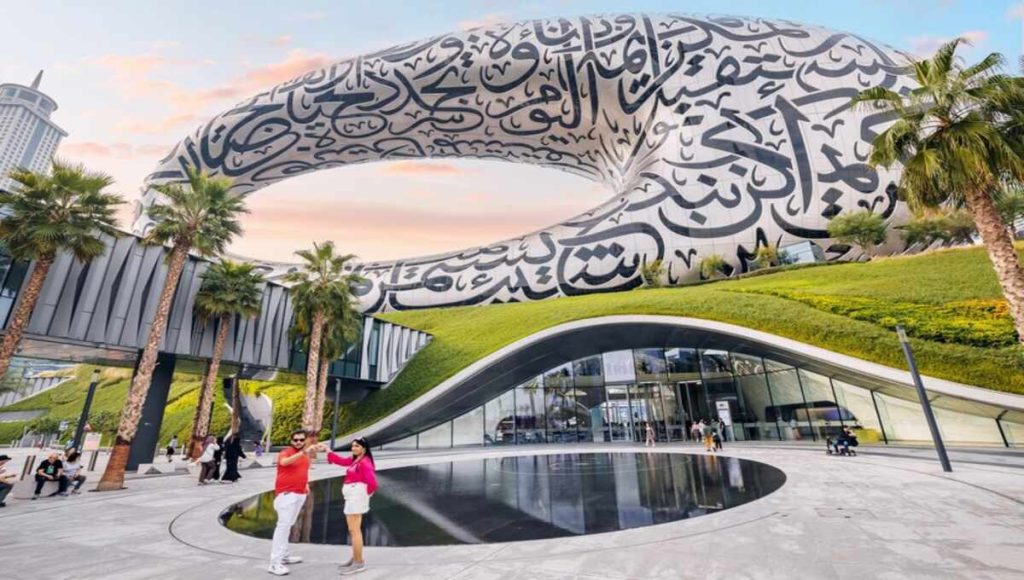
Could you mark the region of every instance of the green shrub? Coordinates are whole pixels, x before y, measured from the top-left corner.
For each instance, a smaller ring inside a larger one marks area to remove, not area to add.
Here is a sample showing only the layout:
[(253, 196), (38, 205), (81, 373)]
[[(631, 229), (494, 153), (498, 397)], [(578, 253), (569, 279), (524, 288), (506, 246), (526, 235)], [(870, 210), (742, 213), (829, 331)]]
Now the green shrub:
[(703, 258), (700, 263), (700, 274), (703, 279), (710, 280), (724, 276), (724, 272), (727, 265), (726, 260), (720, 255), (714, 253)]
[(843, 243), (850, 244), (855, 244), (861, 247), (865, 253), (870, 253), (874, 247), (885, 242), (887, 226), (883, 217), (867, 210), (840, 214), (829, 221), (827, 228), (830, 236)]
[(957, 210), (937, 214), (916, 217), (902, 227), (904, 241), (909, 245), (918, 243), (929, 245), (940, 241), (946, 243), (970, 243), (976, 232), (976, 226), (973, 218), (970, 213), (964, 210)]
[(659, 288), (664, 286), (665, 268), (661, 259), (657, 259), (650, 262), (645, 261), (640, 268), (640, 274), (645, 288)]

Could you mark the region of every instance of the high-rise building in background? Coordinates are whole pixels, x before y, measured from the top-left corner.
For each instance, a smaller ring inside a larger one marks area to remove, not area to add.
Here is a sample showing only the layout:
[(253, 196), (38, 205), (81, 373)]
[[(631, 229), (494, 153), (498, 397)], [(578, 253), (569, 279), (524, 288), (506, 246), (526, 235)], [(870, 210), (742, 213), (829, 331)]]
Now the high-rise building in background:
[(9, 189), (15, 184), (5, 176), (10, 169), (21, 166), (36, 171), (46, 170), (61, 140), (68, 134), (49, 118), (57, 108), (56, 102), (40, 91), (39, 87), (43, 74), (40, 70), (30, 87), (11, 83), (0, 84), (0, 189)]

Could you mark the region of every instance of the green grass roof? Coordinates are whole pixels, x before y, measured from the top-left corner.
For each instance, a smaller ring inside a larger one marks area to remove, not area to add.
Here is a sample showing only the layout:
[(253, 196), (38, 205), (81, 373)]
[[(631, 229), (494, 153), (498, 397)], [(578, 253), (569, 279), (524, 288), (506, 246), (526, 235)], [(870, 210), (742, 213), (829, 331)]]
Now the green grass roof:
[(893, 328), (899, 322), (908, 328), (922, 372), (935, 377), (1008, 392), (1024, 393), (1024, 363), (1006, 307), (984, 248), (970, 248), (855, 263), (812, 267), (693, 286), (600, 294), (528, 303), (397, 312), (378, 316), (383, 319), (430, 333), (435, 339), (409, 362), (390, 387), (348, 407), (342, 432), (363, 427), (393, 412), (477, 360), (521, 338), (562, 323), (601, 316), (629, 314), (674, 315), (715, 320), (764, 331), (889, 366), (906, 368)]

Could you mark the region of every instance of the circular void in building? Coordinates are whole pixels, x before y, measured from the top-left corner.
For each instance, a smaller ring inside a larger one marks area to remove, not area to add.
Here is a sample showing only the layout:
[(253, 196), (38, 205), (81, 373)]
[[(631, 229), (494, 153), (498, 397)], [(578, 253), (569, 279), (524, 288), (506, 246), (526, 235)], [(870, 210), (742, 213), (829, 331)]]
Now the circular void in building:
[[(371, 511), (364, 520), (364, 541), (372, 546), (424, 546), (489, 543), (558, 538), (616, 531), (665, 523), (709, 514), (751, 502), (779, 489), (787, 478), (780, 469), (755, 461), (712, 455), (628, 453), (579, 453), (509, 457), (436, 463), (379, 471), (380, 488), (372, 499)], [(340, 477), (311, 482), (307, 502), (294, 528), (303, 543), (344, 544), (348, 542)], [(272, 490), (231, 506), (221, 514), (221, 522), (233, 531), (262, 538), (271, 538), (276, 521)]]

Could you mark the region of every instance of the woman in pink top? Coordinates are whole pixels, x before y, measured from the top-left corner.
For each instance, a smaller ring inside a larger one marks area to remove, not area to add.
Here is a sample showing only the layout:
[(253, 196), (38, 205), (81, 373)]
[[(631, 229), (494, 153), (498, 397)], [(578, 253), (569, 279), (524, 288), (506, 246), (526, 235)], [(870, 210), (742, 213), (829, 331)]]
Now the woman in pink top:
[(344, 499), (344, 511), (346, 515), (347, 525), (352, 545), (352, 558), (342, 567), (341, 575), (357, 574), (365, 569), (363, 557), (363, 540), (361, 528), (363, 515), (369, 511), (369, 500), (377, 488), (375, 467), (369, 445), (365, 438), (356, 438), (351, 445), (352, 457), (345, 457), (332, 451), (326, 455), (329, 463), (345, 467), (346, 471), (342, 491)]

